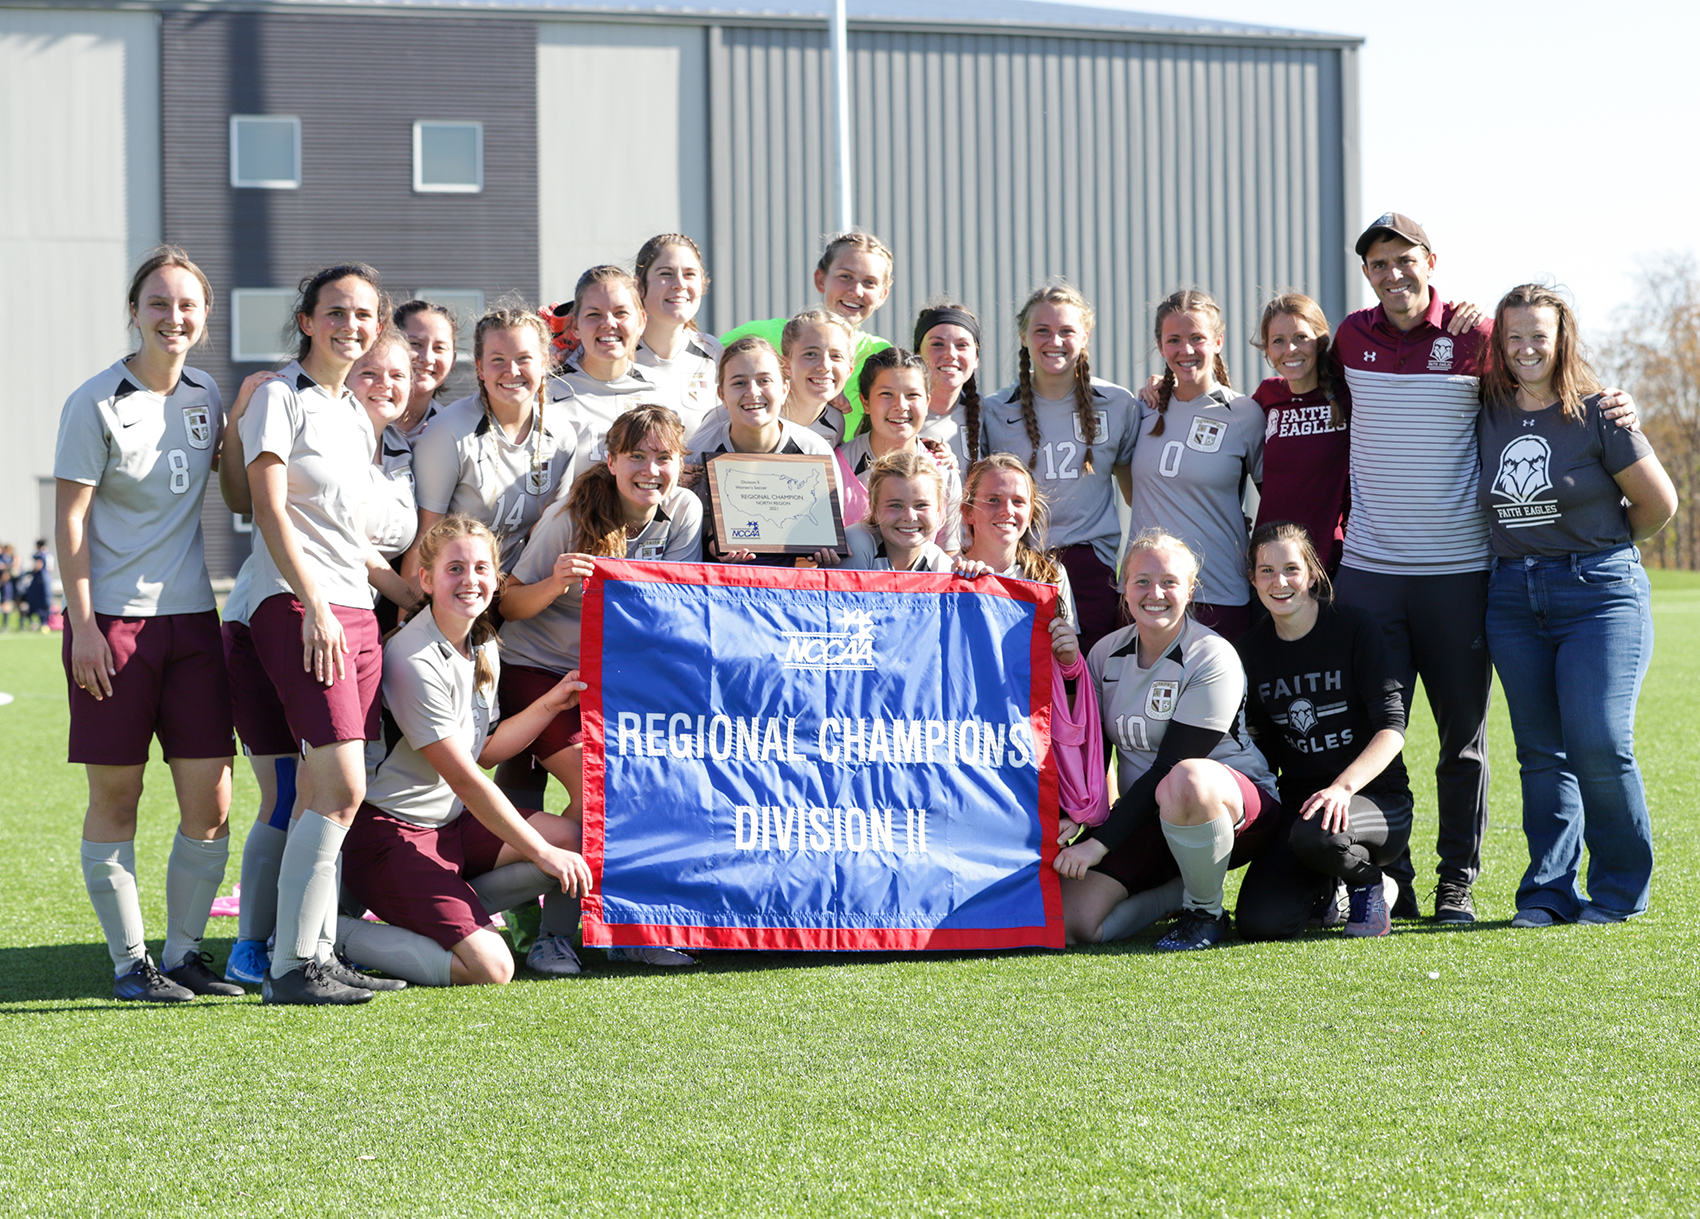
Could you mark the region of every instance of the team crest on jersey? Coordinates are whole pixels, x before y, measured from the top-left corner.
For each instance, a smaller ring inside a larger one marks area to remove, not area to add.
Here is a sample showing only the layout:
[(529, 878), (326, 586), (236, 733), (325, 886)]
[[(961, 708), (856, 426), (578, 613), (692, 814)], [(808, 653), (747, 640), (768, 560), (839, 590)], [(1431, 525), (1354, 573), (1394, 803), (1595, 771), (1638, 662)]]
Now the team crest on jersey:
[(1153, 719), (1168, 720), (1173, 715), (1178, 692), (1179, 680), (1157, 680), (1152, 682), (1148, 690), (1146, 705), (1146, 715)]
[(552, 474), (549, 466), (535, 466), (528, 471), (526, 479), (526, 493), (535, 496), (541, 496), (547, 493), (552, 483)]
[(1267, 440), (1275, 437), (1279, 429), (1281, 412), (1277, 407), (1269, 411), (1267, 416), (1265, 438)]
[(1493, 488), (1494, 492), (1516, 503), (1528, 503), (1537, 495), (1553, 487), (1550, 477), (1551, 452), (1547, 440), (1537, 435), (1522, 435), (1513, 440), (1503, 448)]
[(1095, 410), (1093, 414), (1094, 437), (1083, 436), (1078, 414), (1071, 416), (1073, 425), (1074, 435), (1078, 442), (1088, 444), (1094, 444), (1104, 443), (1107, 436), (1107, 411)]
[(665, 552), (666, 544), (664, 540), (654, 540), (645, 543), (638, 548), (634, 557), (639, 560), (658, 560), (662, 558)]
[(1317, 725), (1318, 717), (1314, 704), (1308, 699), (1301, 698), (1293, 700), (1288, 709), (1288, 720), (1291, 727), (1301, 734), (1307, 734)]
[(209, 407), (205, 405), (183, 407), (185, 430), (189, 444), (198, 451), (210, 448), (213, 438), (213, 429), (211, 424)]
[(1428, 366), (1431, 371), (1449, 371), (1453, 365), (1455, 352), (1453, 339), (1447, 336), (1440, 336), (1433, 341)]
[(1221, 421), (1197, 416), (1193, 421), (1190, 433), (1186, 443), (1187, 447), (1196, 451), (1211, 453), (1219, 451), (1227, 430), (1226, 424)]

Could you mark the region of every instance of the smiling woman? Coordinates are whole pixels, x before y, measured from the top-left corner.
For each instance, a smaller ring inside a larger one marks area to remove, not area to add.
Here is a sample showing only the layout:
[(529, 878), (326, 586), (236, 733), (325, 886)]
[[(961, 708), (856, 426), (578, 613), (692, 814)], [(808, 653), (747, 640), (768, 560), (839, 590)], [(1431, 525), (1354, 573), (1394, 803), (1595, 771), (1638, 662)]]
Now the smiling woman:
[[(128, 293), (129, 319), (141, 338), (137, 351), (86, 382), (65, 403), (55, 455), (57, 546), (65, 587), (64, 663), (70, 686), (70, 762), (84, 764), (90, 793), (80, 846), (84, 878), (115, 968), (114, 996), (121, 1000), (182, 1002), (200, 994), (241, 994), (241, 988), (218, 981), (201, 950), (202, 933), (226, 866), (233, 743), (229, 694), (200, 525), (202, 499), (217, 453), (223, 418), (217, 388), (205, 373), (185, 366), (188, 353), (204, 337), (213, 299), (206, 277), (182, 250), (162, 246), (137, 268)], [(165, 973), (156, 969), (146, 947), (136, 882), (133, 840), (151, 738), (157, 733), (171, 769), (181, 818), (168, 865)]]

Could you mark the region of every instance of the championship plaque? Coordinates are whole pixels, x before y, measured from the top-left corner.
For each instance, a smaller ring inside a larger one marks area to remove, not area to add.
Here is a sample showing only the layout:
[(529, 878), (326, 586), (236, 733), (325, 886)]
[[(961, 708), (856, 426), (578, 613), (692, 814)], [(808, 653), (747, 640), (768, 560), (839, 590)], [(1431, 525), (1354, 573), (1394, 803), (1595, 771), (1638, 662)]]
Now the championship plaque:
[(706, 467), (716, 535), (722, 552), (742, 550), (758, 554), (811, 555), (824, 548), (847, 552), (841, 509), (836, 492), (836, 460), (831, 456), (792, 454), (753, 454), (727, 453), (711, 458)]

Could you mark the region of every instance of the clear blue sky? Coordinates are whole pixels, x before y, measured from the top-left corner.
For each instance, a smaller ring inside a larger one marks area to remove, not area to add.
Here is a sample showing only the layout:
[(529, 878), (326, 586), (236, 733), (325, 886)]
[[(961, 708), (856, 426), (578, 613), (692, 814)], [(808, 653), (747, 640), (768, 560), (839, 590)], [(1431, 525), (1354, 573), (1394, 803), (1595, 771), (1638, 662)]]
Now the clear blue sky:
[(1632, 297), (1637, 265), (1679, 252), (1700, 252), (1700, 92), (1694, 87), (1700, 44), (1700, 2), (1533, 0), (1437, 0), (1424, 4), (1373, 4), (1355, 0), (1312, 0), (1288, 6), (1261, 0), (1202, 0), (1189, 11), (1164, 3), (1071, 0), (1139, 11), (1159, 11), (1262, 25), (1365, 36), (1361, 60), (1363, 221), (1394, 209), (1422, 223), (1438, 253), (1435, 287), (1448, 299), (1472, 299), (1489, 309), (1509, 286), (1531, 280), (1556, 281), (1570, 290), (1584, 330), (1598, 334), (1610, 328), (1613, 311)]

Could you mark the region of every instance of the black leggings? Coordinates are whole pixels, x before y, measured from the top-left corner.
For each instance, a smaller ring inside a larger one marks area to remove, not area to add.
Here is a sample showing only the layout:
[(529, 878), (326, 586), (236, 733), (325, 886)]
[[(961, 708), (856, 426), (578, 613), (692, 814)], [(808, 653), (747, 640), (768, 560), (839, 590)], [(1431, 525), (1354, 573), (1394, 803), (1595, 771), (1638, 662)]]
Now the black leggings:
[(1380, 882), (1383, 867), (1398, 859), (1408, 845), (1412, 824), (1412, 801), (1409, 795), (1357, 796), (1351, 798), (1347, 831), (1328, 835), (1321, 829), (1320, 816), (1299, 820), (1295, 809), (1267, 847), (1250, 862), (1240, 892), (1235, 917), (1240, 936), (1247, 940), (1285, 939), (1303, 931), (1319, 900), (1331, 891), (1335, 877), (1354, 888)]

